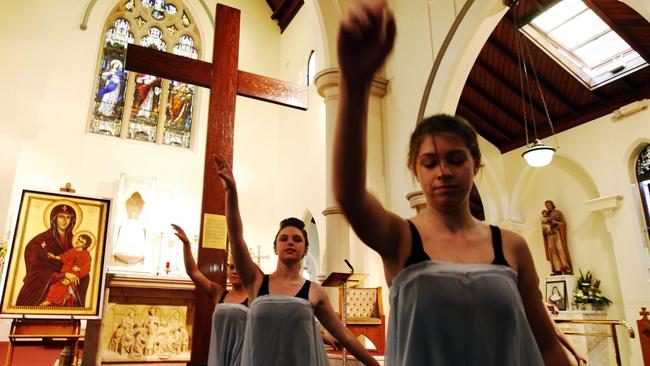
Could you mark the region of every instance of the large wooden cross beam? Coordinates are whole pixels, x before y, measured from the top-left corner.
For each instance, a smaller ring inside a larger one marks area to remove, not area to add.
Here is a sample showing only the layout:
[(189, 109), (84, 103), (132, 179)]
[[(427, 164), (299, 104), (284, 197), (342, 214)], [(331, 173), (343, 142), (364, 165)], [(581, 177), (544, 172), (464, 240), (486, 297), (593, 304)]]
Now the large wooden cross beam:
[[(222, 156), (232, 164), (235, 104), (236, 94), (260, 100), (303, 110), (307, 110), (307, 86), (297, 85), (238, 70), (240, 10), (218, 4), (216, 10), (215, 31), (212, 63), (191, 59), (130, 44), (127, 50), (125, 68), (132, 71), (161, 77), (210, 88), (210, 97), (208, 119), (201, 220), (201, 241), (203, 236), (205, 214), (216, 214), (223, 215), (225, 211), (224, 192), (214, 168), (211, 157), (215, 154)], [(205, 364), (207, 360), (211, 327), (211, 316), (215, 304), (197, 289), (193, 327), (191, 364)], [(225, 250), (206, 248), (199, 242), (198, 267), (210, 279), (225, 286), (226, 281), (225, 268), (227, 254)]]

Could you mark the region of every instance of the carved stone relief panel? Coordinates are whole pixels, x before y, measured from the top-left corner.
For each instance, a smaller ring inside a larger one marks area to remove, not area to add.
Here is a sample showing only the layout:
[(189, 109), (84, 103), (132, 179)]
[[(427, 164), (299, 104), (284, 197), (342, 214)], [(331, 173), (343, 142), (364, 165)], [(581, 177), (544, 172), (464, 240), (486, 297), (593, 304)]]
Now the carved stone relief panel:
[(136, 361), (148, 362), (171, 361), (190, 361), (190, 345), (191, 326), (188, 320), (188, 306), (124, 304), (108, 303), (105, 309), (103, 319), (101, 353), (103, 362)]

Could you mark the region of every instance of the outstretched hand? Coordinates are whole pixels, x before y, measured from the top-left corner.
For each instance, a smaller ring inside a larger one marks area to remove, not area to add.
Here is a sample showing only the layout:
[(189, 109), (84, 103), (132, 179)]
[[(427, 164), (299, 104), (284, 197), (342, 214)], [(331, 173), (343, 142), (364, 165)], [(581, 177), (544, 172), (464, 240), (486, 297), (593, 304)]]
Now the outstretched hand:
[(229, 163), (224, 159), (213, 154), (213, 160), (214, 158), (216, 168), (222, 184), (225, 190), (236, 190), (236, 184), (233, 175), (232, 170)]
[(321, 334), (323, 341), (325, 344), (330, 346), (331, 347), (335, 350), (342, 350), (343, 348), (342, 344), (331, 335), (327, 333), (321, 333)]
[(184, 244), (190, 244), (189, 239), (188, 239), (186, 234), (183, 229), (179, 226), (175, 224), (171, 224), (172, 228), (176, 231), (175, 234)]
[(351, 8), (340, 24), (337, 45), (338, 58), (340, 71), (347, 80), (356, 80), (369, 83), (375, 73), (385, 61), (393, 46), (396, 32), (395, 19), (385, 0), (363, 0), (359, 5)]

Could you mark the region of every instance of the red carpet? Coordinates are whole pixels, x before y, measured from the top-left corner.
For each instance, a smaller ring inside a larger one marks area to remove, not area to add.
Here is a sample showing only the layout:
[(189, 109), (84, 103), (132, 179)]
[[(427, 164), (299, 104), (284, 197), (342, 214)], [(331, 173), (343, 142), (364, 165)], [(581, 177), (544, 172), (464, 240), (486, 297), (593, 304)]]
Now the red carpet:
[[(14, 347), (12, 362), (12, 366), (51, 366), (58, 359), (64, 345), (58, 343), (51, 346), (31, 346), (20, 346)], [(0, 342), (0, 365), (4, 365), (8, 343), (9, 342)]]

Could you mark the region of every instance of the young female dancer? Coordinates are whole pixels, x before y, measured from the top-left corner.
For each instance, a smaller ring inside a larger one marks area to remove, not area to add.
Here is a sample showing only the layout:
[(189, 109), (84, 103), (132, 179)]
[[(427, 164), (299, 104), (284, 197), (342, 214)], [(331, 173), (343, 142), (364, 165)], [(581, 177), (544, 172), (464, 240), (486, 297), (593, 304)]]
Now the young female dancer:
[(190, 243), (184, 231), (180, 226), (172, 224), (176, 234), (183, 244), (183, 253), (186, 272), (193, 282), (213, 300), (216, 305), (213, 313), (208, 361), (208, 366), (239, 366), (241, 361), (241, 352), (244, 338), (248, 309), (248, 296), (246, 290), (243, 286), (238, 274), (232, 263), (228, 264), (227, 276), (232, 285), (232, 291), (227, 291), (223, 286), (211, 281), (199, 270), (191, 252)]
[(314, 314), (329, 332), (360, 361), (367, 365), (379, 366), (377, 362), (369, 353), (342, 324), (333, 309), (325, 292), (321, 286), (302, 278), (300, 274), (301, 262), (308, 249), (307, 235), (302, 220), (291, 218), (283, 220), (274, 241), (274, 250), (278, 257), (277, 269), (270, 275), (265, 275), (252, 260), (243, 237), (242, 223), (239, 211), (236, 184), (229, 166), (223, 160), (215, 158), (218, 172), (226, 192), (226, 219), (233, 260), (251, 300), (243, 350), (242, 365), (259, 366), (323, 366), (330, 365), (322, 344), (320, 332), (315, 320)]
[(372, 78), (392, 49), (395, 32), (395, 22), (385, 0), (363, 1), (343, 19), (339, 28), (338, 51), (340, 74), (340, 98), (334, 146), (334, 190), (341, 207), (359, 238), (381, 255), (387, 282), (390, 287), (390, 311), (386, 365), (490, 365), (499, 366), (568, 365), (568, 361), (556, 338), (542, 302), (532, 257), (524, 239), (515, 233), (482, 223), (471, 216), (468, 198), (474, 178), (481, 164), (476, 132), (465, 119), (443, 115), (434, 116), (421, 122), (411, 136), (407, 165), (419, 182), (427, 203), (426, 208), (413, 218), (406, 220), (387, 210), (366, 190), (366, 135), (368, 95)]

